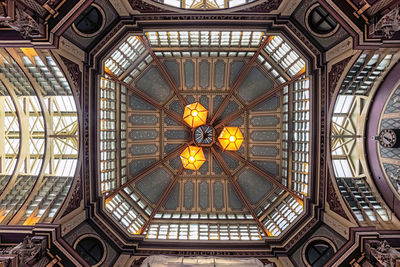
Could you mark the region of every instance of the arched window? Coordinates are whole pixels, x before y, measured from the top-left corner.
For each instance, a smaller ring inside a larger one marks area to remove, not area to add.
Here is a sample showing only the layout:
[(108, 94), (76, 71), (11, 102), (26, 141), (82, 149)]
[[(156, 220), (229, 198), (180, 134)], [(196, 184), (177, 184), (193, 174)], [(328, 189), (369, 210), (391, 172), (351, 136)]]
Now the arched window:
[(323, 240), (318, 239), (311, 242), (307, 245), (305, 253), (305, 256), (308, 264), (313, 267), (318, 267), (322, 266), (331, 258), (334, 253), (334, 250), (332, 246), (327, 242)]
[(105, 250), (103, 245), (100, 240), (94, 237), (85, 237), (79, 241), (76, 245), (76, 248), (75, 248), (77, 252), (88, 264), (92, 266), (97, 264), (101, 261), (102, 261)]
[(104, 12), (100, 7), (95, 4), (90, 5), (85, 11), (81, 13), (75, 21), (74, 20), (73, 27), (74, 29), (77, 33), (86, 37), (90, 37), (94, 35), (100, 31), (103, 27), (105, 23), (105, 21), (104, 16), (105, 16)]
[(322, 7), (318, 4), (313, 7), (311, 7), (307, 19), (306, 17), (306, 21), (311, 31), (318, 35), (326, 35), (331, 34), (337, 29), (338, 25), (337, 21)]

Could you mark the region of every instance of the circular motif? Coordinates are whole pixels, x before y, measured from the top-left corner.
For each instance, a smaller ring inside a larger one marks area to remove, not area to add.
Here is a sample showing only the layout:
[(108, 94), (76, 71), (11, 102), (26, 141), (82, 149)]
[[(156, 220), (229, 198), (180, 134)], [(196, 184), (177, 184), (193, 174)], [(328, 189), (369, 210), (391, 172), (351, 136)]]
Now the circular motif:
[(214, 131), (212, 127), (207, 125), (203, 125), (195, 129), (194, 135), (195, 141), (199, 144), (209, 144), (213, 143), (214, 137), (213, 138), (214, 132)]
[(318, 3), (310, 7), (311, 8), (307, 12), (305, 21), (307, 28), (314, 33), (317, 37), (328, 37), (334, 34), (338, 29), (339, 25), (335, 19), (322, 7)]
[(400, 142), (398, 142), (398, 138), (400, 130), (394, 129), (385, 129), (380, 132), (378, 139), (381, 146), (388, 148), (398, 147)]
[(78, 17), (74, 22), (72, 26), (75, 31), (80, 35), (86, 37), (91, 37), (95, 35), (104, 27), (105, 21), (105, 16), (104, 12), (98, 5), (94, 4), (90, 6), (84, 11)]
[(317, 267), (322, 267), (332, 256), (335, 252), (334, 248), (331, 244), (324, 240), (320, 239), (316, 239), (308, 243), (305, 250), (305, 255), (304, 255), (307, 262), (308, 266)]
[(98, 238), (91, 236), (85, 236), (82, 238), (77, 240), (77, 242), (75, 245), (75, 249), (80, 256), (90, 265), (92, 266), (96, 266), (100, 264), (105, 258), (105, 250), (104, 245)]

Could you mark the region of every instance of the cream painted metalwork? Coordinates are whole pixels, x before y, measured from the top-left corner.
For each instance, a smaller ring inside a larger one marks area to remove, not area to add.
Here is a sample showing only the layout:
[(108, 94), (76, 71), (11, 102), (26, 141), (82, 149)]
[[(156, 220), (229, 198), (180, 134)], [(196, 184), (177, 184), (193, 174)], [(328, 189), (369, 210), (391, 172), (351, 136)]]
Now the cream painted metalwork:
[(364, 225), (373, 225), (379, 223), (389, 222), (391, 218), (387, 211), (387, 208), (374, 186), (369, 173), (364, 150), (364, 141), (365, 135), (364, 130), (365, 118), (372, 95), (371, 91), (375, 90), (378, 86), (380, 81), (388, 71), (393, 55), (389, 53), (378, 53), (370, 52), (361, 54), (357, 59), (345, 77), (336, 100), (331, 121), (331, 154), (333, 171), (340, 191), (345, 199), (357, 220)]
[(77, 110), (71, 89), (67, 81), (50, 52), (35, 50), (31, 48), (0, 50), (0, 89), (1, 93), (0, 102), (0, 130), (6, 141), (5, 147), (0, 148), (0, 153), (2, 164), (0, 185), (1, 189), (0, 200), (0, 224), (21, 224), (32, 225), (38, 222), (50, 222), (63, 202), (70, 188), (77, 167), (79, 143)]

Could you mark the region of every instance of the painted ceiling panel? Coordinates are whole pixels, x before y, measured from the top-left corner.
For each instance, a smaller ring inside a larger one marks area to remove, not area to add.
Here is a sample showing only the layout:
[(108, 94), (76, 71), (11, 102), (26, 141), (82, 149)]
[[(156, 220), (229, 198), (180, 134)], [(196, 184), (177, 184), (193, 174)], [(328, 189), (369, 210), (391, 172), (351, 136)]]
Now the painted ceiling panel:
[(273, 80), (270, 78), (257, 67), (252, 67), (249, 73), (241, 84), (238, 89), (238, 93), (244, 101), (249, 102), (255, 99), (273, 88), (274, 84)]
[(232, 210), (237, 211), (242, 210), (244, 206), (242, 202), (238, 196), (232, 185), (232, 184), (229, 183), (228, 186), (228, 190), (229, 206)]
[(136, 87), (144, 93), (150, 97), (160, 102), (164, 102), (171, 92), (171, 90), (165, 79), (160, 72), (157, 67), (151, 67), (146, 71), (145, 71), (141, 77), (135, 82)]
[(131, 109), (134, 110), (155, 110), (155, 107), (150, 104), (144, 100), (140, 98), (135, 95), (131, 95), (129, 104)]
[(239, 175), (237, 179), (238, 183), (252, 204), (257, 204), (261, 199), (265, 197), (268, 192), (272, 189), (272, 185), (263, 177), (250, 169), (246, 169)]
[(272, 161), (254, 160), (253, 162), (255, 165), (263, 170), (273, 176), (278, 176), (279, 172), (279, 166), (276, 162)]
[(144, 169), (148, 167), (156, 162), (156, 159), (154, 158), (150, 158), (148, 159), (137, 159), (130, 162), (129, 167), (129, 173), (131, 177), (135, 177), (138, 174)]
[(164, 205), (165, 209), (170, 210), (176, 210), (179, 206), (179, 198), (180, 188), (180, 184), (176, 184), (172, 190), (165, 204)]
[(171, 179), (170, 174), (163, 167), (159, 167), (147, 175), (146, 175), (137, 182), (135, 184), (136, 187), (142, 195), (143, 195), (152, 203), (156, 203), (159, 199), (166, 188)]
[(164, 64), (168, 72), (172, 78), (177, 87), (180, 87), (180, 74), (179, 63), (175, 60), (166, 60), (165, 59)]
[(252, 111), (270, 111), (277, 110), (279, 107), (280, 109), (280, 99), (278, 96), (275, 96), (268, 98), (253, 108)]

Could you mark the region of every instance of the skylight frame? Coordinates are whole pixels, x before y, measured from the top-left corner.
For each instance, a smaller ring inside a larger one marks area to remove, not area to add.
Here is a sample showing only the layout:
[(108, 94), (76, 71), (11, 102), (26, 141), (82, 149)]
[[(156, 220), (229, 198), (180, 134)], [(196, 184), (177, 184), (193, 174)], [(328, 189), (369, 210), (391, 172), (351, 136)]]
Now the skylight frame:
[[(68, 192), (76, 172), (78, 160), (79, 132), (77, 110), (70, 86), (52, 54), (44, 50), (40, 51), (29, 48), (11, 49), (6, 52), (0, 49), (2, 63), (0, 67), (3, 74), (2, 81), (2, 86), (10, 92), (9, 97), (14, 104), (15, 113), (19, 121), (26, 121), (28, 124), (18, 126), (17, 135), (13, 134), (14, 138), (18, 138), (21, 144), (23, 139), (28, 138), (28, 146), (18, 148), (25, 150), (22, 154), (14, 150), (13, 157), (17, 158), (17, 163), (13, 172), (9, 177), (8, 186), (13, 185), (1, 198), (0, 205), (6, 205), (7, 209), (1, 221), (7, 216), (7, 221), (18, 224), (32, 225), (38, 222), (51, 222)], [(53, 179), (63, 179), (62, 187), (56, 186), (44, 187)], [(27, 200), (27, 210), (20, 209), (22, 204)], [(12, 108), (8, 107), (5, 113), (10, 113)], [(46, 201), (37, 198), (38, 196), (45, 197)], [(51, 188), (54, 194), (48, 193)], [(36, 192), (37, 195), (33, 196), (31, 192)]]
[[(230, 57), (253, 56), (258, 47), (251, 44), (259, 44), (268, 37), (265, 33), (260, 32), (259, 37), (256, 41), (251, 41), (245, 33), (238, 31), (210, 31), (206, 30), (194, 31), (145, 31), (144, 35), (148, 41), (155, 56), (167, 59), (170, 57), (210, 57), (223, 55)], [(304, 59), (287, 43), (280, 36), (276, 36), (271, 39), (280, 38), (288, 48), (287, 55), (282, 56), (282, 62), (271, 57), (266, 50), (261, 51), (256, 63), (260, 65), (281, 83), (285, 82), (306, 67)], [(307, 77), (304, 77), (299, 81), (290, 87), (286, 87), (286, 94), (290, 95), (290, 99), (297, 98), (294, 103), (288, 101), (287, 106), (292, 105), (289, 110), (293, 110), (300, 107), (302, 114), (293, 113), (295, 121), (293, 125), (301, 124), (300, 128), (294, 131), (295, 134), (303, 135), (303, 132), (311, 132), (309, 110), (310, 96), (309, 89), (310, 85)], [(140, 57), (129, 66), (125, 67), (122, 72), (117, 71), (112, 74), (121, 78), (124, 82), (132, 83), (143, 69), (148, 68), (149, 64), (154, 64), (153, 60), (148, 51), (144, 51)], [(288, 175), (297, 177), (292, 178), (292, 190), (296, 191), (299, 195), (308, 196), (309, 192), (309, 183), (308, 174), (310, 170), (309, 165), (307, 168), (294, 166), (289, 168), (288, 164)], [(149, 206), (139, 204), (141, 197), (133, 198), (127, 197), (124, 193), (119, 196), (125, 198), (129, 203), (134, 204), (131, 208), (136, 208), (138, 212), (149, 215), (151, 209), (145, 210)], [(288, 160), (301, 154), (300, 162), (309, 162), (309, 145), (307, 150), (300, 147), (293, 155), (286, 152)], [(297, 140), (293, 141), (295, 137), (292, 133), (287, 132), (287, 139), (289, 146), (296, 145), (300, 142), (310, 142), (309, 135), (307, 140)], [(292, 221), (295, 216), (290, 214), (290, 218), (283, 217), (288, 221)], [(138, 68), (141, 63), (144, 67), (140, 71)], [(304, 119), (302, 113), (309, 113)], [(230, 49), (225, 49), (224, 45), (228, 45)], [(284, 231), (283, 226), (279, 233)], [(269, 209), (265, 207), (264, 212)], [(293, 55), (297, 56), (292, 60)], [(299, 67), (299, 63), (304, 64)], [(131, 190), (129, 186), (125, 188)], [(289, 109), (286, 112), (288, 116)], [(155, 215), (159, 216), (160, 212)]]

